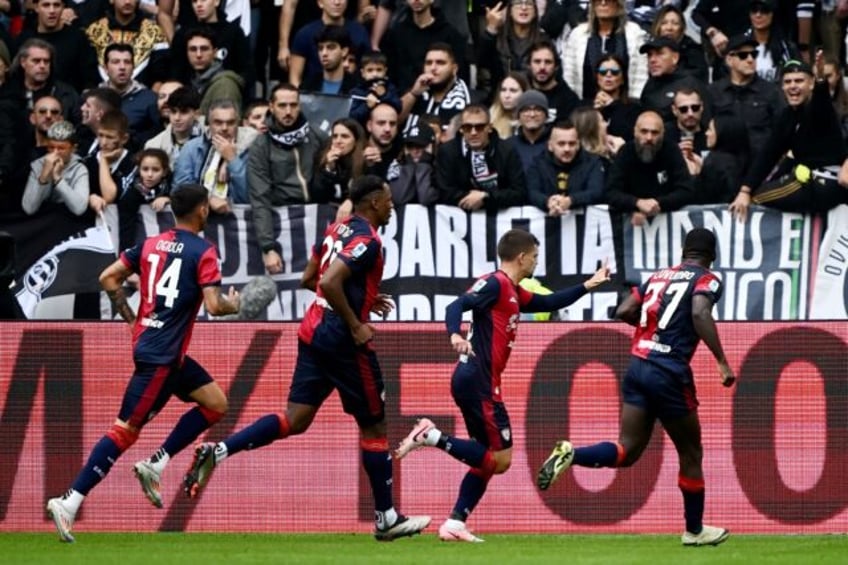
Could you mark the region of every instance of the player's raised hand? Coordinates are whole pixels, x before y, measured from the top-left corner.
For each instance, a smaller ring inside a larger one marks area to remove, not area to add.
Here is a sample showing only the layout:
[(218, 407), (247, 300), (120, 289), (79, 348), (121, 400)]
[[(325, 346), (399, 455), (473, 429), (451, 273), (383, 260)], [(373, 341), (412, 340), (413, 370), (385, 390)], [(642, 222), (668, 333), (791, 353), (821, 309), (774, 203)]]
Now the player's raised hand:
[(596, 287), (610, 280), (611, 278), (608, 260), (605, 258), (600, 268), (595, 272), (591, 278), (587, 280), (584, 284), (587, 290), (591, 290)]

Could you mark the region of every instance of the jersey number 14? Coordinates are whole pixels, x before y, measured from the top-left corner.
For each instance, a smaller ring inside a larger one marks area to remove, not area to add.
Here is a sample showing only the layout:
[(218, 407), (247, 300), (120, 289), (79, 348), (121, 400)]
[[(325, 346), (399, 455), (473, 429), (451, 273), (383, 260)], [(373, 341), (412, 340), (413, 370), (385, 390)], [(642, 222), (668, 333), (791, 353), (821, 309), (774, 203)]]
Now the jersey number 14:
[(181, 258), (174, 258), (165, 270), (157, 277), (156, 275), (161, 258), (158, 254), (148, 254), (147, 258), (150, 265), (150, 270), (151, 276), (148, 277), (147, 299), (148, 303), (152, 303), (155, 296), (161, 296), (165, 298), (164, 306), (168, 308), (172, 307), (179, 294), (178, 284), (182, 260)]

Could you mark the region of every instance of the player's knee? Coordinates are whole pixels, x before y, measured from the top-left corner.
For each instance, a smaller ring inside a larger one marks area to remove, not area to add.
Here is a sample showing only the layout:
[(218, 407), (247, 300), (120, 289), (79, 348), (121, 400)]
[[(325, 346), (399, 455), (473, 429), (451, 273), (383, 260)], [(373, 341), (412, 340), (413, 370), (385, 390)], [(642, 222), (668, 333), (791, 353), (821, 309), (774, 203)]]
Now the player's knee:
[(115, 444), (120, 449), (121, 453), (125, 452), (128, 449), (135, 443), (139, 435), (139, 430), (129, 428), (116, 424), (114, 424), (110, 430), (106, 434)]
[(494, 463), (493, 474), (499, 475), (505, 473), (511, 466), (511, 453), (507, 452), (508, 453), (494, 453)]
[(288, 436), (298, 435), (303, 433), (308, 430), (312, 422), (312, 418), (307, 418), (295, 416), (293, 417), (287, 417), (289, 425), (288, 430)]
[(200, 406), (199, 410), (210, 426), (215, 424), (223, 418), (226, 412), (227, 405), (225, 400), (222, 405), (217, 403), (209, 406)]

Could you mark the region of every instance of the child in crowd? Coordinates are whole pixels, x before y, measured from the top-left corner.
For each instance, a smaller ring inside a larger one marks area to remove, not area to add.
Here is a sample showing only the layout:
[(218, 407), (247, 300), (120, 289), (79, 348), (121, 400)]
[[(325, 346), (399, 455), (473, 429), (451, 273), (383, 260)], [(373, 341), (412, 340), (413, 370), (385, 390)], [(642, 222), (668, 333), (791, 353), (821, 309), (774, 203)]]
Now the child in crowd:
[(360, 68), (361, 79), (359, 84), (350, 91), (353, 101), (349, 115), (363, 125), (367, 122), (371, 111), (376, 105), (383, 103), (390, 104), (396, 111), (401, 112), (401, 101), (396, 88), (389, 80), (387, 76), (388, 66), (386, 56), (382, 53), (377, 52), (361, 55)]
[(124, 198), (119, 201), (137, 202), (136, 211), (143, 204), (149, 204), (154, 211), (158, 212), (163, 210), (170, 202), (171, 180), (172, 173), (167, 153), (159, 149), (145, 149), (138, 153), (135, 160), (136, 164), (135, 178), (132, 186), (133, 190), (128, 190)]
[(266, 100), (256, 99), (249, 104), (245, 110), (242, 125), (244, 127), (250, 127), (256, 130), (261, 134), (267, 133), (268, 127), (266, 121), (269, 109), (269, 105)]
[[(99, 151), (85, 158), (89, 172), (91, 193), (89, 197), (89, 208), (96, 213), (101, 213), (108, 204), (119, 202), (125, 192), (131, 187), (135, 173), (135, 163), (125, 146), (130, 140), (128, 118), (119, 110), (110, 110), (103, 115), (97, 134)], [(131, 229), (135, 217), (128, 217), (120, 204), (118, 208), (119, 218), (119, 241), (120, 249), (126, 249), (134, 244), (134, 233)]]

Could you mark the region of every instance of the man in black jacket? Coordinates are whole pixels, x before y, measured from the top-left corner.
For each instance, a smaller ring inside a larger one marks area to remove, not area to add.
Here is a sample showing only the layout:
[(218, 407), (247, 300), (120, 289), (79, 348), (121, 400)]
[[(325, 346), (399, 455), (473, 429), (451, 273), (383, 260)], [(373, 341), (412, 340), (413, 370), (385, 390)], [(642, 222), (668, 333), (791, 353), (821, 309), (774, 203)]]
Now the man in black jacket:
[(634, 139), (623, 146), (612, 163), (606, 181), (606, 199), (610, 206), (620, 212), (629, 214), (632, 225), (643, 225), (647, 219), (661, 213), (673, 211), (693, 202), (695, 189), (693, 181), (678, 147), (674, 144), (665, 141), (663, 120), (655, 111), (645, 111), (638, 117), (634, 131)]
[(560, 216), (575, 208), (583, 207), (602, 202), (604, 194), (604, 171), (600, 157), (581, 149), (577, 131), (573, 123), (568, 120), (562, 120), (553, 125), (547, 146), (548, 150), (536, 157), (527, 173), (528, 198), (531, 204), (547, 212), (549, 216)]
[[(782, 210), (806, 213), (823, 212), (841, 203), (848, 203), (848, 191), (837, 184), (837, 176), (841, 165), (846, 158), (846, 145), (830, 98), (828, 84), (825, 78), (823, 53), (819, 50), (816, 56), (815, 72), (806, 62), (789, 61), (782, 68), (782, 86), (788, 105), (777, 119), (775, 128), (764, 146), (756, 154), (736, 198), (730, 206), (731, 211), (742, 221), (746, 220), (748, 207), (751, 203), (762, 204)], [(776, 169), (770, 180), (765, 182), (771, 171)]]
[(741, 118), (747, 126), (752, 155), (764, 145), (786, 104), (784, 97), (777, 85), (760, 78), (756, 71), (757, 42), (744, 34), (731, 37), (727, 45), (727, 53), (724, 59), (729, 75), (711, 84), (709, 90), (713, 105), (713, 114), (732, 112)]
[(523, 205), (527, 203), (526, 183), (519, 156), (509, 141), (502, 140), (492, 132), (488, 110), (482, 105), (472, 105), (465, 108), (461, 115), (460, 135), (439, 148), (436, 161), (436, 178), (441, 202), (460, 207), (468, 211), (483, 209), (494, 211), (513, 206)]
[(656, 37), (645, 43), (640, 49), (640, 53), (647, 54), (649, 71), (649, 78), (645, 85), (641, 94), (640, 101), (642, 108), (657, 111), (666, 122), (674, 120), (674, 116), (671, 109), (675, 93), (684, 88), (688, 88), (699, 93), (702, 100), (708, 103), (708, 95), (706, 85), (692, 75), (682, 71), (679, 67), (679, 46), (677, 42), (669, 38), (663, 37)]

